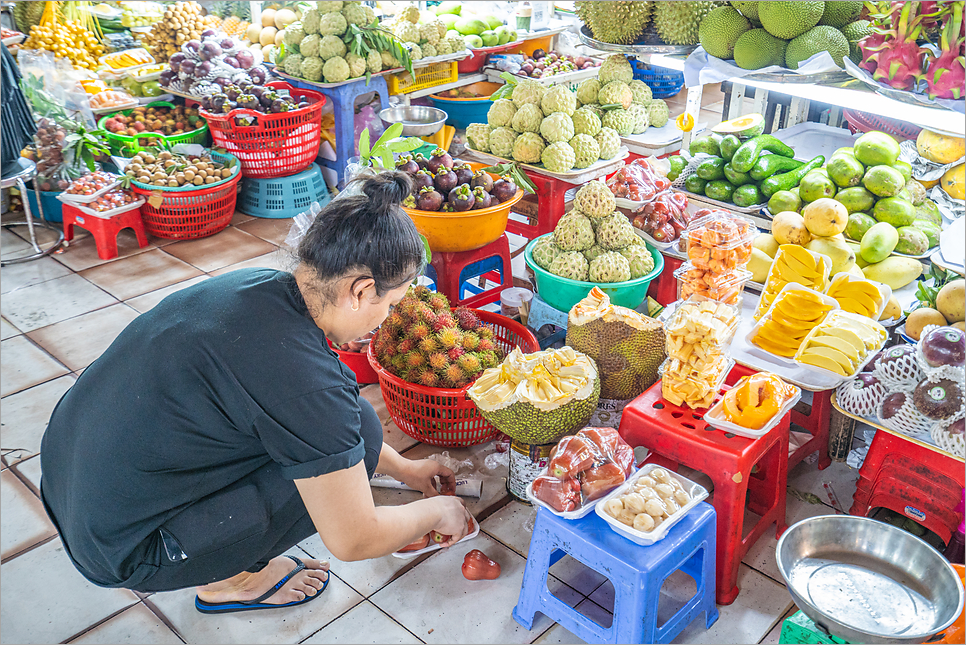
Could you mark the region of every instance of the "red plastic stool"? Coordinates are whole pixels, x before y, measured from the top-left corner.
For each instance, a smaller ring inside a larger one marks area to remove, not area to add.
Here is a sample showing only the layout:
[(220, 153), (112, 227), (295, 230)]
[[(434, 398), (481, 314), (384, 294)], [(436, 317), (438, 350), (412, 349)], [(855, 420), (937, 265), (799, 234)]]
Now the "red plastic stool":
[[(476, 308), (499, 300), (501, 291), (513, 287), (513, 280), (509, 242), (507, 237), (504, 233), (500, 238), (486, 246), (472, 251), (462, 252), (432, 252), (431, 265), (436, 274), (437, 290), (447, 296), (453, 306), (461, 305)], [(463, 285), (470, 278), (482, 276), (495, 282), (500, 281), (498, 286), (463, 299)]]
[[(902, 464), (908, 469), (922, 476), (926, 479), (934, 481), (940, 476), (946, 478), (962, 489), (966, 484), (966, 474), (963, 461), (950, 456), (937, 450), (926, 447), (900, 435), (879, 428), (876, 433), (859, 473), (858, 487), (871, 487), (877, 479), (882, 468), (890, 464)], [(866, 515), (853, 505), (852, 515)]]
[(88, 230), (94, 237), (99, 258), (105, 261), (118, 257), (117, 242), (117, 235), (124, 228), (132, 228), (138, 241), (139, 249), (149, 245), (139, 207), (107, 218), (103, 218), (85, 214), (77, 208), (65, 203), (62, 208), (64, 235), (65, 242), (73, 239), (73, 229), (75, 225)]
[(801, 427), (810, 433), (812, 437), (798, 448), (789, 458), (789, 470), (811, 453), (818, 451), (818, 469), (823, 470), (832, 464), (828, 453), (830, 421), (833, 410), (831, 403), (831, 397), (833, 390), (813, 392), (812, 403), (808, 413), (800, 412), (794, 408), (791, 412), (791, 423)]
[(961, 516), (953, 511), (955, 507), (957, 491), (944, 490), (921, 478), (906, 474), (901, 480), (891, 477), (881, 478), (874, 486), (868, 498), (866, 515), (870, 510), (880, 507), (884, 507), (910, 518), (936, 534), (947, 544), (961, 521)]
[[(744, 555), (773, 522), (776, 526), (776, 537), (786, 529), (786, 494), (790, 419), (788, 414), (770, 433), (757, 439), (741, 437), (715, 429), (703, 420), (704, 411), (675, 406), (662, 398), (660, 380), (625, 407), (619, 430), (622, 437), (632, 446), (643, 446), (651, 450), (646, 462), (658, 463), (676, 471), (679, 463), (706, 473), (714, 483), (713, 505), (718, 515), (716, 555), (716, 597), (719, 604), (727, 605), (734, 601), (739, 592), (736, 582), (740, 563)], [(742, 538), (746, 502), (749, 509), (760, 517), (754, 527)], [(760, 469), (752, 474), (755, 464)], [(721, 393), (730, 388), (726, 384)]]
[(684, 262), (683, 260), (664, 254), (664, 268), (661, 274), (657, 278), (653, 280), (649, 286), (647, 294), (660, 304), (666, 306), (678, 299), (677, 292), (677, 280), (673, 274)]
[(538, 237), (553, 231), (557, 223), (565, 213), (566, 193), (569, 189), (577, 188), (582, 184), (572, 184), (528, 170), (523, 170), (537, 189), (536, 194), (527, 194), (514, 208), (514, 212), (526, 216), (529, 221), (536, 224), (525, 224), (510, 218), (507, 223), (507, 231), (524, 237), (528, 240), (532, 240)]

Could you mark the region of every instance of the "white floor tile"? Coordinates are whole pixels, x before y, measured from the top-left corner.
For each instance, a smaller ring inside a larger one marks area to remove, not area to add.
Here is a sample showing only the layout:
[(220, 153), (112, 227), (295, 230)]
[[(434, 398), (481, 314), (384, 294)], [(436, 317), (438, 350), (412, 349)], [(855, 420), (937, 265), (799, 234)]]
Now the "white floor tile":
[(38, 259), (22, 263), (7, 265), (0, 270), (0, 292), (5, 294), (21, 288), (68, 275), (72, 273), (68, 268), (48, 257), (43, 257)]
[(6, 559), (54, 535), (56, 531), (46, 514), (40, 501), (14, 474), (11, 470), (7, 469), (0, 473), (0, 557)]
[(68, 373), (68, 369), (58, 362), (23, 335), (19, 335), (0, 342), (0, 396), (4, 397)]
[(21, 333), (21, 332), (4, 318), (0, 318), (0, 340), (5, 340)]
[(335, 558), (325, 546), (318, 533), (297, 545), (313, 558), (329, 561), (333, 572), (359, 593), (367, 597), (385, 585), (400, 570), (410, 562), (390, 555), (379, 558), (350, 562), (343, 562)]
[[(362, 597), (336, 576), (332, 577), (322, 596), (306, 604), (289, 608), (271, 609), (215, 615), (204, 615), (195, 610), (194, 601), (196, 593), (194, 588), (158, 593), (151, 596), (148, 601), (157, 607), (188, 643), (298, 643), (362, 601)], [(288, 552), (297, 557), (302, 556), (301, 550), (293, 549)]]
[(69, 642), (73, 644), (112, 644), (179, 645), (183, 642), (153, 613), (143, 604), (139, 603)]
[(41, 474), (41, 460), (40, 455), (21, 461), (13, 467), (30, 482), (38, 492), (40, 488)]
[[(576, 636), (571, 631), (558, 624), (556, 624), (533, 642), (542, 645), (550, 645), (580, 643), (585, 643), (586, 641)], [(578, 611), (595, 622), (602, 626), (608, 625), (612, 618), (611, 613), (593, 602), (589, 600), (585, 600), (576, 607)]]
[(0, 442), (3, 446), (7, 463), (12, 464), (40, 453), (41, 440), (52, 412), (59, 400), (75, 381), (74, 376), (69, 374), (3, 398), (0, 402)]
[(116, 299), (78, 275), (70, 275), (19, 289), (4, 296), (0, 305), (4, 316), (20, 330), (28, 332), (116, 303)]
[(330, 643), (416, 644), (422, 642), (400, 625), (368, 601), (364, 601), (343, 616), (337, 619), (309, 638), (303, 641), (303, 645)]
[(0, 643), (56, 643), (64, 641), (123, 608), (138, 602), (137, 597), (129, 590), (101, 588), (87, 581), (75, 568), (64, 551), (60, 540), (56, 539), (4, 563), (1, 568), (3, 584), (0, 588), (0, 621), (3, 625)]
[(802, 493), (810, 493), (815, 495), (824, 503), (829, 504), (828, 497), (822, 482), (828, 481), (845, 512), (849, 512), (859, 475), (859, 470), (854, 468), (843, 462), (834, 462), (824, 470), (818, 470), (817, 464), (802, 461), (789, 471), (788, 478), (788, 486)]
[[(550, 626), (550, 620), (539, 614), (534, 622), (534, 630), (527, 631), (512, 618), (511, 613), (518, 599), (525, 566), (525, 559), (482, 533), (478, 538), (436, 553), (370, 598), (373, 603), (427, 643), (529, 643)], [(464, 555), (472, 549), (479, 549), (501, 565), (501, 575), (496, 581), (468, 581), (459, 574)], [(576, 605), (583, 597), (551, 577), (551, 590), (571, 606)]]
[(392, 420), (390, 416), (378, 384), (371, 384), (360, 388), (360, 395), (370, 402), (383, 424), (383, 441), (400, 453), (410, 449), (418, 443), (415, 439), (404, 433)]

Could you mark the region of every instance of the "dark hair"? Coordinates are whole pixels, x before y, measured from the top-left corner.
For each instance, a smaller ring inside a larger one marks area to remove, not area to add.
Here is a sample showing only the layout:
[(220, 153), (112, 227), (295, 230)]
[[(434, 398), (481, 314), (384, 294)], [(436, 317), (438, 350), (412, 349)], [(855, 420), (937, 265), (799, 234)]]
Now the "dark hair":
[(358, 183), (362, 193), (334, 200), (323, 208), (295, 250), (300, 263), (313, 271), (328, 301), (333, 299), (326, 286), (354, 272), (360, 273), (353, 283), (369, 278), (374, 279), (376, 292), (380, 296), (411, 281), (421, 272), (425, 259), (423, 242), (412, 220), (400, 207), (400, 202), (412, 192), (412, 181), (406, 173), (395, 171), (384, 171), (374, 175), (355, 177), (346, 190)]

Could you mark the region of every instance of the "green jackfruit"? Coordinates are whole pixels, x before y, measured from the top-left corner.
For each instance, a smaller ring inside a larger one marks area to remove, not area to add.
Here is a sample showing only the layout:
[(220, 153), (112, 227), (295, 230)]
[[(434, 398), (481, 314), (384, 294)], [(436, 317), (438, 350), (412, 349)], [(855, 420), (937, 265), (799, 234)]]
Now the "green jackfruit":
[(733, 0), (729, 3), (751, 21), (754, 23), (760, 23), (758, 15), (758, 1), (749, 1)]
[(818, 25), (826, 25), (841, 29), (848, 24), (856, 20), (862, 11), (863, 5), (863, 1), (826, 1), (823, 14)]
[(784, 66), (787, 42), (770, 34), (764, 28), (758, 28), (746, 32), (740, 36), (735, 44), (734, 53), (734, 59), (737, 66), (743, 69), (760, 69), (772, 65)]
[(699, 30), (699, 39), (702, 46), (709, 55), (722, 59), (727, 60), (732, 58), (736, 41), (744, 33), (751, 29), (750, 22), (732, 6), (714, 8), (701, 23)]
[(801, 63), (819, 52), (828, 51), (838, 66), (844, 67), (843, 58), (849, 55), (849, 44), (845, 37), (839, 30), (829, 26), (818, 26), (793, 39), (788, 45), (785, 55), (785, 65), (790, 69), (797, 69)]
[(863, 58), (861, 50), (858, 45), (858, 42), (867, 36), (872, 35), (872, 25), (870, 21), (866, 20), (858, 20), (847, 25), (841, 30), (849, 43), (850, 52), (849, 57), (857, 64), (861, 63)]
[(785, 39), (792, 39), (808, 31), (817, 25), (824, 12), (825, 2), (819, 1), (801, 0), (803, 1), (775, 1), (765, 2), (758, 5), (759, 18), (764, 28), (774, 36)]

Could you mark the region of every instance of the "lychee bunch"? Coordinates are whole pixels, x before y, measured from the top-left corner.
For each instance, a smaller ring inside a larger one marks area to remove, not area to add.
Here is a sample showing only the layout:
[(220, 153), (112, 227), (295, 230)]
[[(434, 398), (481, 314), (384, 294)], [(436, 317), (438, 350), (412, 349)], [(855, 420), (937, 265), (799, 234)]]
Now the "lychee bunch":
[(461, 388), (475, 380), (484, 370), (498, 365), (504, 359), (504, 352), (497, 343), (493, 329), (485, 325), (473, 311), (462, 306), (452, 310), (445, 295), (432, 291), (423, 286), (414, 286), (391, 312), (372, 341), (373, 350), (380, 364), (390, 372), (406, 381), (428, 387)]

